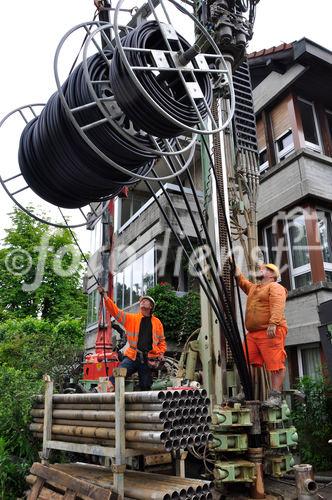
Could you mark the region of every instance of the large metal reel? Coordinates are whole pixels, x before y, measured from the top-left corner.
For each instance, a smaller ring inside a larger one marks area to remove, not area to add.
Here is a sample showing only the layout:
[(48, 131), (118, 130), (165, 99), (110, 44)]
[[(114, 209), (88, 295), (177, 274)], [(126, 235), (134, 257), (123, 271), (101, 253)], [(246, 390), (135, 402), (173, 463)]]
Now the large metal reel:
[[(208, 135), (220, 132), (227, 127), (233, 117), (235, 106), (235, 98), (230, 71), (218, 47), (208, 32), (198, 19), (181, 6), (174, 0), (170, 0), (181, 12), (189, 17), (195, 24), (196, 31), (200, 34), (199, 39), (201, 45), (207, 45), (211, 48), (209, 53), (198, 53), (193, 52), (189, 57), (191, 61), (184, 62), (181, 56), (186, 56), (191, 49), (195, 50), (194, 46), (188, 50), (184, 50), (183, 43), (172, 24), (171, 20), (163, 0), (159, 2), (167, 23), (161, 21), (152, 0), (148, 0), (149, 6), (160, 31), (166, 50), (153, 50), (146, 48), (139, 49), (135, 46), (124, 45), (121, 35), (121, 28), (118, 24), (118, 17), (124, 0), (119, 0), (114, 14), (114, 32), (116, 47), (119, 52), (121, 60), (132, 82), (140, 93), (159, 114), (177, 126), (189, 132)], [(176, 73), (181, 82), (189, 100), (197, 114), (197, 126), (188, 126), (184, 120), (178, 119), (168, 112), (151, 95), (143, 85), (139, 76), (140, 72), (157, 72), (161, 75), (172, 72)], [(198, 77), (205, 74), (219, 81), (224, 81), (227, 85), (230, 98), (230, 110), (225, 121), (218, 125), (213, 116), (210, 105), (206, 100), (201, 90)], [(133, 65), (129, 59), (128, 54), (135, 51), (148, 52), (155, 64), (146, 67)], [(197, 102), (203, 103), (204, 114), (198, 107)]]
[[(57, 88), (62, 105), (69, 119), (81, 137), (97, 155), (112, 167), (122, 174), (132, 177), (132, 184), (140, 180), (156, 180), (156, 177), (148, 177), (147, 172), (132, 172), (105, 154), (91, 139), (88, 134), (93, 129), (97, 129), (108, 122), (120, 137), (133, 147), (155, 159), (162, 157), (175, 157), (175, 171), (170, 170), (170, 174), (157, 179), (161, 181), (170, 180), (184, 172), (189, 166), (194, 156), (197, 134), (191, 134), (176, 140), (168, 139), (162, 139), (137, 129), (119, 107), (114, 97), (109, 80), (97, 81), (92, 78), (88, 65), (92, 45), (108, 66), (112, 63), (109, 59), (109, 47), (113, 47), (107, 33), (115, 27), (109, 23), (95, 21), (82, 23), (69, 30), (62, 38), (56, 50), (54, 61), (54, 71)], [(68, 101), (63, 89), (63, 82), (60, 76), (60, 63), (67, 44), (70, 48), (70, 37), (81, 29), (87, 34), (82, 53), (82, 61), (85, 79), (91, 96), (91, 102), (83, 106), (73, 107)], [(92, 119), (82, 127), (77, 117), (78, 113), (96, 106), (102, 114), (104, 118), (97, 120)], [(96, 91), (96, 85), (102, 86), (103, 96), (98, 95)], [(129, 32), (129, 29), (125, 26), (121, 26), (119, 29)], [(101, 37), (104, 42), (103, 47), (97, 38)], [(183, 154), (189, 152), (184, 160)]]
[[(38, 221), (54, 227), (63, 228), (78, 228), (88, 225), (92, 227), (96, 224), (107, 207), (103, 199), (96, 203), (92, 203), (80, 209), (62, 209), (62, 213), (68, 223), (56, 221), (62, 218), (58, 208), (42, 199), (28, 186), (21, 173), (17, 160), (17, 146), (20, 135), (23, 129), (30, 121), (38, 116), (44, 107), (44, 104), (36, 103), (38, 104), (27, 104), (16, 109), (7, 114), (0, 122), (0, 145), (2, 153), (6, 159), (1, 162), (0, 173), (0, 183), (7, 194), (17, 207)], [(14, 134), (17, 134), (17, 141), (12, 140)]]

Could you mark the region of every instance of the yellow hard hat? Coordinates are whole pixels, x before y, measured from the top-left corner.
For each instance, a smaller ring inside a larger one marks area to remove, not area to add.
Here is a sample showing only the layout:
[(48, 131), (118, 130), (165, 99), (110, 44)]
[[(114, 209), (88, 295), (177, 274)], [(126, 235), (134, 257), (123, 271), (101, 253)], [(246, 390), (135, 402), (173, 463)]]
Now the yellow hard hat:
[(266, 263), (268, 264), (263, 264), (263, 266), (273, 271), (277, 279), (280, 277), (280, 272), (278, 267), (272, 263)]

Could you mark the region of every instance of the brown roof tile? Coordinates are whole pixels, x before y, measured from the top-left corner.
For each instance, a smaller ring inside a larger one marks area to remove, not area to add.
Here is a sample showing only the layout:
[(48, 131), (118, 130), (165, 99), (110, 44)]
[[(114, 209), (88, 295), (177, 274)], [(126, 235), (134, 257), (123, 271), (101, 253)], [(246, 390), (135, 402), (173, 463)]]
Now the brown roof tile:
[(288, 50), (288, 49), (292, 48), (293, 44), (291, 43), (282, 43), (282, 44), (265, 49), (259, 50), (260, 51), (255, 51), (249, 54), (248, 53), (248, 58), (251, 59), (260, 57), (266, 55)]

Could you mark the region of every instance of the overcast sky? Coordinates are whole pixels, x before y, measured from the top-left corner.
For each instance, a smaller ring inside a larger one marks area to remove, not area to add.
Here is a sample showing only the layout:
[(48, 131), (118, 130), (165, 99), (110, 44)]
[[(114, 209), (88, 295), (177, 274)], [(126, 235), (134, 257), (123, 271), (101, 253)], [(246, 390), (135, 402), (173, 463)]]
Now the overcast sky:
[[(93, 0), (58, 0), (54, 1), (20, 0), (13, 2), (2, 0), (0, 8), (2, 25), (0, 32), (1, 89), (0, 96), (0, 119), (15, 108), (24, 104), (45, 102), (55, 90), (53, 71), (53, 56), (58, 43), (63, 34), (74, 25), (92, 19), (94, 12)], [(329, 0), (261, 0), (257, 7), (257, 14), (253, 40), (249, 43), (249, 51), (257, 50), (306, 37), (332, 50), (331, 25), (332, 5)], [(13, 167), (16, 156), (18, 136), (14, 129), (5, 133), (0, 130), (0, 174), (5, 179)], [(0, 190), (0, 237), (3, 237), (3, 228), (8, 226), (7, 212), (11, 210), (11, 201), (4, 192)], [(176, 17), (179, 25), (186, 31), (189, 21)], [(126, 8), (135, 6), (135, 1), (126, 0), (124, 4)], [(88, 246), (88, 237), (81, 240), (85, 250)]]

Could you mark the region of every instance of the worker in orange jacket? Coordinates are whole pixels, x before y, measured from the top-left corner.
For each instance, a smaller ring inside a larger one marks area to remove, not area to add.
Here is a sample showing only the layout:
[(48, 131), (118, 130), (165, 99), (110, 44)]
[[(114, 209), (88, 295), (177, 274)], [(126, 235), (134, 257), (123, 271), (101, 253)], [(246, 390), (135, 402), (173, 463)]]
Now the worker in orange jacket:
[(258, 283), (254, 284), (245, 278), (237, 268), (236, 273), (236, 278), (240, 287), (248, 297), (246, 306), (245, 325), (248, 332), (246, 336), (248, 348), (249, 363), (254, 366), (260, 366), (264, 365), (271, 374), (272, 389), (267, 400), (263, 404), (269, 407), (278, 406), (282, 403), (281, 394), (286, 369), (285, 364), (286, 357), (285, 346), (285, 340), (287, 333), (287, 325), (285, 317), (285, 305), (288, 291), (277, 281), (280, 275), (278, 267), (273, 264), (263, 264), (256, 276)]
[[(124, 350), (124, 358), (119, 367), (127, 369), (127, 376), (129, 376), (138, 371), (140, 390), (151, 390), (152, 378), (151, 369), (159, 364), (162, 359), (167, 348), (163, 326), (160, 320), (152, 314), (155, 306), (155, 302), (153, 298), (149, 296), (144, 296), (140, 298), (140, 313), (127, 313), (119, 308), (107, 294), (102, 287), (98, 287), (98, 291), (104, 296), (106, 308), (115, 319), (118, 322), (125, 327), (128, 347)], [(114, 377), (110, 377), (110, 380), (114, 387)]]

